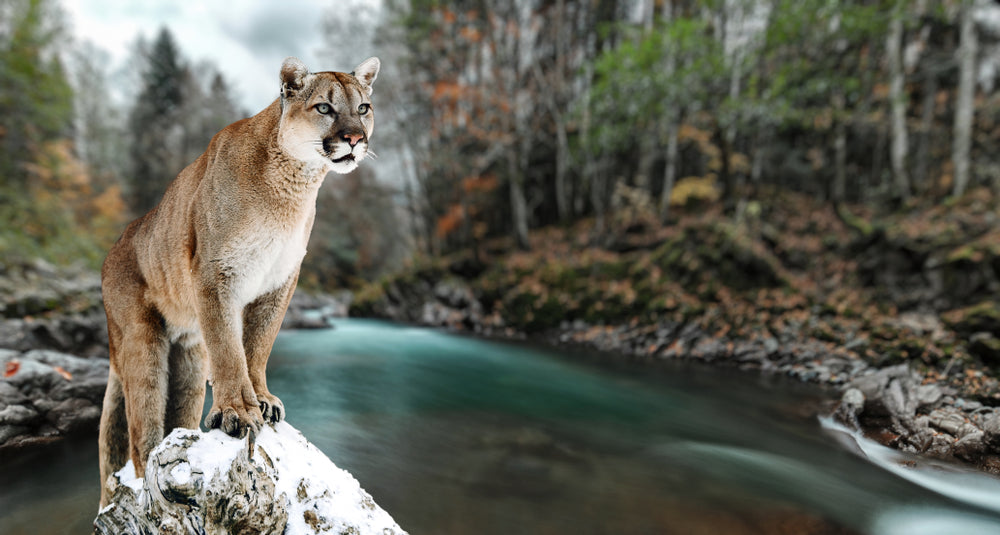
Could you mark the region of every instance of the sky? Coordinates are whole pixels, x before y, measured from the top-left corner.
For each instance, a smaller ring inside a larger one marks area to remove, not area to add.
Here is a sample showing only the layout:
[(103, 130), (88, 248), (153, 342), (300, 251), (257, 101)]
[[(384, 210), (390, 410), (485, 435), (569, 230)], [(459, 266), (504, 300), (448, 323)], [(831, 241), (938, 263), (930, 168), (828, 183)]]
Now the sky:
[(140, 34), (151, 42), (164, 24), (172, 32), (185, 58), (193, 62), (211, 60), (223, 73), (235, 95), (248, 112), (254, 113), (264, 108), (277, 96), (279, 67), (286, 56), (300, 57), (310, 69), (349, 71), (372, 53), (364, 50), (353, 51), (357, 57), (350, 64), (330, 65), (331, 57), (345, 57), (353, 54), (329, 54), (323, 50), (322, 20), (332, 9), (341, 9), (350, 14), (352, 5), (363, 0), (349, 2), (334, 0), (231, 0), (227, 1), (125, 0), (62, 0), (72, 34), (79, 40), (90, 41), (110, 54), (112, 64), (108, 69), (112, 73), (124, 68), (132, 46)]

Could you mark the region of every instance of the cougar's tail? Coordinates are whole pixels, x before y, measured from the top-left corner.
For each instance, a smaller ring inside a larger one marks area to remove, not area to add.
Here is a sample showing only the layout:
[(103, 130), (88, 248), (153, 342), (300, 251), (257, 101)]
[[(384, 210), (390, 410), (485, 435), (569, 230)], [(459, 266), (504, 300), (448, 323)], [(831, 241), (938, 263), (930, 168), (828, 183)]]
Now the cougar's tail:
[(107, 482), (108, 477), (122, 468), (126, 463), (129, 457), (129, 442), (123, 390), (121, 381), (116, 373), (112, 369), (109, 373), (109, 379), (103, 403), (99, 435), (99, 446), (101, 489), (100, 508), (106, 507), (111, 498)]

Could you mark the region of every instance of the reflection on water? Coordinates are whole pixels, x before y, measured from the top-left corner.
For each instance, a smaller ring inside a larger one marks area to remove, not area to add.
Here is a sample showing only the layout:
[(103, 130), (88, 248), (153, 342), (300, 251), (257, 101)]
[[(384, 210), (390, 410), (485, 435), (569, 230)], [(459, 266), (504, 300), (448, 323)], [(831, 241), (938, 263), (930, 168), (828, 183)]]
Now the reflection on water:
[[(985, 505), (996, 495), (997, 480), (979, 474), (961, 476), (984, 485), (969, 497), (947, 495), (949, 482), (937, 479), (934, 471), (919, 473), (919, 482), (893, 473), (898, 459), (871, 454), (876, 465), (849, 451), (814, 418), (815, 394), (754, 376), (708, 369), (604, 369), (525, 348), (360, 320), (342, 320), (334, 330), (282, 333), (269, 363), (269, 388), (285, 402), (289, 421), (342, 467), (352, 472), (381, 506), (414, 535), (483, 533), (561, 534), (826, 533), (950, 533), (1000, 529), (1000, 515)], [(6, 485), (0, 488), (0, 533), (86, 533), (98, 500), (95, 439), (50, 450), (54, 464), (37, 457), (0, 460)], [(55, 522), (52, 511), (69, 511)]]

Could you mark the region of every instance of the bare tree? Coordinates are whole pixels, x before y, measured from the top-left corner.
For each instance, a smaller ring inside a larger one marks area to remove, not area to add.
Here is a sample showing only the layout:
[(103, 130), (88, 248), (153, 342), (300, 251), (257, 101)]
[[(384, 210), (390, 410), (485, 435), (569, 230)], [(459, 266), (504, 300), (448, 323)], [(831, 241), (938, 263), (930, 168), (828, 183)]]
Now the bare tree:
[(978, 46), (976, 30), (973, 15), (974, 0), (963, 0), (960, 12), (960, 43), (958, 51), (959, 71), (959, 83), (955, 108), (955, 112), (952, 159), (954, 167), (954, 179), (952, 195), (957, 197), (963, 195), (970, 180), (970, 156), (974, 115), (975, 71)]
[[(665, 221), (668, 215), (670, 198), (672, 194), (677, 172), (678, 146), (679, 127), (682, 116), (681, 111), (675, 106), (670, 106), (662, 122), (665, 126), (666, 145), (664, 170), (659, 205), (659, 216), (661, 221)], [(674, 72), (676, 63), (676, 55), (670, 50), (664, 52), (664, 72), (669, 76)], [(663, 2), (661, 16), (665, 23), (671, 21), (673, 15), (672, 6), (672, 1), (668, 0)]]
[(886, 51), (888, 59), (889, 75), (889, 100), (891, 112), (891, 139), (890, 158), (895, 187), (897, 195), (905, 199), (911, 195), (911, 188), (906, 166), (908, 147), (906, 119), (906, 109), (907, 101), (905, 91), (905, 75), (902, 54), (903, 28), (902, 9), (905, 2), (896, 0), (889, 26), (889, 31), (886, 43)]

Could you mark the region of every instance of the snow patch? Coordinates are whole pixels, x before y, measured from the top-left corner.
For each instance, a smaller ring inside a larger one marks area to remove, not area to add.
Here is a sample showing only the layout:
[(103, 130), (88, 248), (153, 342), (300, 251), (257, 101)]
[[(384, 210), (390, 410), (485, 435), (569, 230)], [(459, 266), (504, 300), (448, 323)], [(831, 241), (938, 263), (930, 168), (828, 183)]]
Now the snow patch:
[(186, 463), (180, 463), (171, 468), (171, 476), (177, 484), (184, 484), (190, 482), (192, 473), (190, 464)]
[(137, 493), (142, 490), (144, 482), (143, 477), (138, 477), (132, 460), (130, 459), (121, 470), (115, 473), (115, 477), (118, 477), (119, 483), (128, 487)]
[(258, 447), (253, 461), (262, 463), (261, 448), (269, 456), (277, 471), (276, 492), (285, 494), (290, 499), (288, 527), (289, 535), (312, 533), (346, 533), (352, 525), (362, 527), (362, 532), (382, 533), (383, 527), (394, 527), (398, 533), (402, 532), (388, 513), (377, 506), (370, 495), (362, 489), (358, 481), (348, 472), (339, 468), (297, 430), (285, 422), (280, 422), (272, 428), (265, 428), (258, 438)]

